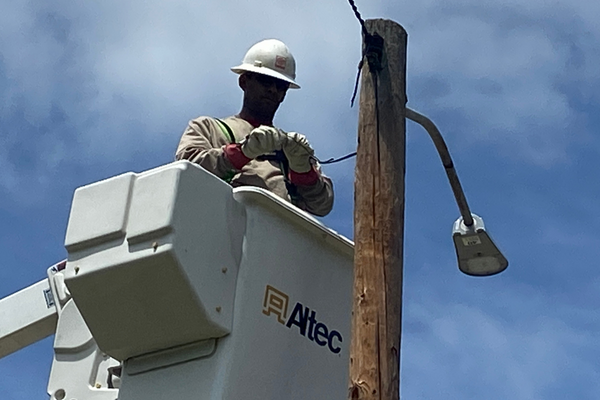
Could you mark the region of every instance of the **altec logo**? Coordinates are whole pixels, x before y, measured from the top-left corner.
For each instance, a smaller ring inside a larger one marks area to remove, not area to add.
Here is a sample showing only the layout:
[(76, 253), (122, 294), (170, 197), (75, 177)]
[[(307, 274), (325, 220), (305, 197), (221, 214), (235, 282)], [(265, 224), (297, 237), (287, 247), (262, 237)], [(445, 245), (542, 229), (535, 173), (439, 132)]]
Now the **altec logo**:
[(289, 296), (275, 288), (267, 284), (263, 305), (263, 314), (269, 316), (273, 313), (277, 318), (278, 322), (291, 329), (295, 326), (301, 335), (323, 347), (327, 346), (332, 353), (337, 354), (341, 352), (341, 348), (339, 345), (343, 340), (341, 335), (338, 331), (329, 329), (326, 324), (317, 320), (316, 311), (304, 306), (301, 302), (297, 302), (291, 314), (287, 319), (287, 315), (289, 300)]

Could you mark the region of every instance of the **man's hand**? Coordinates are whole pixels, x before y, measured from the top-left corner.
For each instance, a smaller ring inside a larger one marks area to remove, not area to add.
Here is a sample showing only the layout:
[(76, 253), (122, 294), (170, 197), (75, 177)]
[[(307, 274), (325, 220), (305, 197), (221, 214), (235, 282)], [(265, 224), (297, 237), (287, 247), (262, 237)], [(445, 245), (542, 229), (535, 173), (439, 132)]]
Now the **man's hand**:
[(286, 137), (284, 133), (272, 127), (262, 125), (252, 131), (241, 143), (241, 151), (247, 158), (254, 159), (261, 155), (271, 153), (277, 150), (281, 150)]
[(295, 132), (291, 132), (287, 134), (287, 138), (283, 143), (283, 150), (288, 160), (290, 169), (295, 172), (302, 173), (308, 172), (312, 169), (311, 158), (314, 154), (314, 150), (313, 150), (305, 136)]

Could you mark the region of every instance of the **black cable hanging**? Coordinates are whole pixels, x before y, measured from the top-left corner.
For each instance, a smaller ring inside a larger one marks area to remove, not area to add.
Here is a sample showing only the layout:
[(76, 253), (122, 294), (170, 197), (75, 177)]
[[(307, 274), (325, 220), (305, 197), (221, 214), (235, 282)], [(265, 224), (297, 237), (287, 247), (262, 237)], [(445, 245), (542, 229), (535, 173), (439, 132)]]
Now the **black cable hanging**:
[[(354, 12), (357, 19), (361, 25), (362, 33), (367, 38), (369, 34), (366, 28), (365, 23), (355, 4), (354, 0), (348, 0), (351, 7)], [(358, 65), (358, 70), (357, 74), (353, 93), (351, 101), (351, 107), (353, 107), (358, 88), (363, 62), (362, 58)]]
[(320, 160), (316, 157), (314, 157), (319, 164), (331, 164), (346, 160), (354, 156), (356, 156), (357, 152), (354, 152), (338, 158), (332, 158), (322, 161)]
[[(364, 21), (356, 5), (354, 0), (348, 0), (351, 7), (355, 15), (361, 26), (362, 33), (365, 41), (365, 47), (363, 50), (363, 56), (358, 65), (358, 70), (351, 102), (351, 107), (353, 107), (357, 92), (364, 59), (366, 58), (372, 72), (381, 70), (381, 58), (383, 50), (383, 38), (377, 34), (371, 35), (367, 29)], [(315, 157), (315, 160), (322, 164), (331, 164), (345, 160), (354, 156), (358, 153), (354, 152), (338, 158), (332, 158), (322, 161)]]

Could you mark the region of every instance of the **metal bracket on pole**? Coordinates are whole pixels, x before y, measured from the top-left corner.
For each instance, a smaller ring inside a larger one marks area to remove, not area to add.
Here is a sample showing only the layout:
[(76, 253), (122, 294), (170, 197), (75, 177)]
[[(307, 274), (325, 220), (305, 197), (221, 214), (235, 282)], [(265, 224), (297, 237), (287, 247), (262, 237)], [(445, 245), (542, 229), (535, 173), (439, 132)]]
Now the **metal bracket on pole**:
[(382, 64), (384, 41), (383, 37), (376, 33), (372, 34), (367, 33), (364, 39), (365, 46), (364, 51), (364, 58), (366, 58), (369, 65), (369, 70), (373, 73), (382, 69)]

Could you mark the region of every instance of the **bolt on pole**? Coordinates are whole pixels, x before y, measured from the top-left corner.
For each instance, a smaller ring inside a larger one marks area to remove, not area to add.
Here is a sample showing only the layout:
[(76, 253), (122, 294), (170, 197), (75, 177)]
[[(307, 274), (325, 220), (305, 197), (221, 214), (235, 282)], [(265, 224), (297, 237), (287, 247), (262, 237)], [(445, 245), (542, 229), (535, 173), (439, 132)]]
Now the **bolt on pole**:
[(400, 374), (400, 355), (404, 212), (406, 65), (407, 33), (398, 23), (388, 20), (378, 19), (365, 21), (368, 35), (363, 38), (363, 59), (360, 98), (357, 158), (355, 176), (354, 240), (355, 244), (352, 334), (350, 357), (350, 377), (348, 398), (352, 400), (399, 400)]

